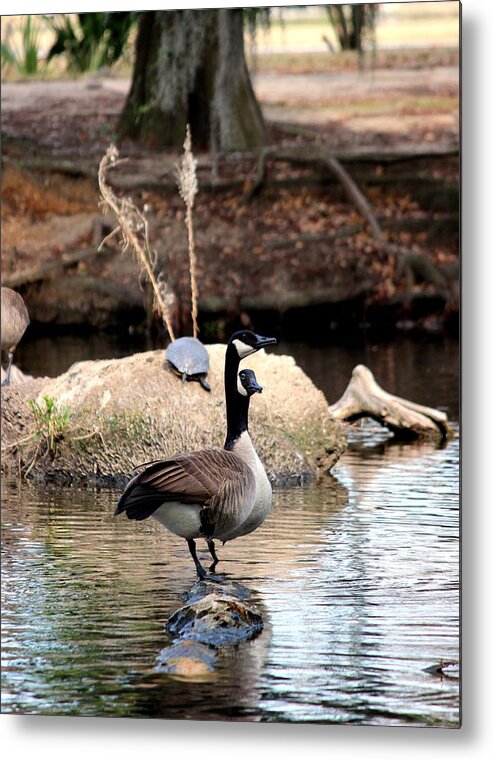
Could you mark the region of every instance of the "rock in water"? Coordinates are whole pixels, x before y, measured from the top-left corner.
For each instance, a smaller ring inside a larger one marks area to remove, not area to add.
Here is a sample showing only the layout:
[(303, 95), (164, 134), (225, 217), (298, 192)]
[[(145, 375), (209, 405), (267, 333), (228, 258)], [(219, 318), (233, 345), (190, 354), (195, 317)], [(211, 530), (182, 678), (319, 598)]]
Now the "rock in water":
[(170, 618), (167, 625), (167, 629), (170, 634), (215, 646), (220, 646), (226, 644), (234, 644), (251, 639), (263, 631), (263, 623), (262, 616), (252, 607), (232, 596), (224, 595), (208, 594), (201, 599), (185, 606), (176, 611)]

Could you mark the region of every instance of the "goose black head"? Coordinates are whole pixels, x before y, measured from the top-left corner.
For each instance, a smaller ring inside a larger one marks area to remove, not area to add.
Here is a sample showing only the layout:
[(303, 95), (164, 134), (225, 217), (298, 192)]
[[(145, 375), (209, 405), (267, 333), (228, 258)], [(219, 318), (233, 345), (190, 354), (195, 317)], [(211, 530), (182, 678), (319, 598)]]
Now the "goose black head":
[(234, 333), (229, 340), (228, 346), (234, 347), (240, 360), (254, 353), (265, 346), (275, 344), (278, 342), (275, 338), (265, 337), (259, 335), (249, 330), (243, 330)]
[(260, 393), (263, 391), (263, 387), (258, 382), (254, 371), (250, 369), (244, 369), (239, 372), (238, 377), (238, 392), (243, 396), (249, 397), (256, 393)]

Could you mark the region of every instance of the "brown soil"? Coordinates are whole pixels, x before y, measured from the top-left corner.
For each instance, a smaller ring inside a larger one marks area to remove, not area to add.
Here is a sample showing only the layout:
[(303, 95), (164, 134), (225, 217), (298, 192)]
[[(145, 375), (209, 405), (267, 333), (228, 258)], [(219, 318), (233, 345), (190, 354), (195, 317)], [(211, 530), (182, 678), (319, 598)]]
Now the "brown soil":
[[(410, 293), (434, 293), (436, 285), (396, 278), (396, 261), (377, 248), (370, 231), (337, 182), (309, 167), (299, 167), (280, 161), (269, 162), (266, 187), (249, 200), (244, 199), (257, 171), (256, 157), (232, 162), (223, 158), (216, 166), (223, 189), (207, 192), (212, 177), (209, 156), (198, 156), (204, 168), (199, 174), (199, 192), (194, 213), (202, 310), (241, 315), (246, 323), (258, 297), (267, 294), (266, 303), (291, 305), (302, 294), (320, 293), (319, 299), (337, 303), (363, 295), (367, 304), (388, 303)], [(101, 237), (95, 169), (110, 140), (129, 85), (124, 80), (3, 84), (2, 90), (3, 171), (2, 176), (2, 277), (94, 244)], [(268, 142), (272, 146), (302, 149), (315, 141), (311, 133), (286, 134), (281, 124), (288, 122), (310, 128), (330, 151), (349, 151), (365, 146), (372, 150), (450, 146), (458, 141), (458, 70), (452, 66), (414, 71), (380, 70), (370, 79), (355, 72), (259, 75), (257, 90), (269, 123)], [(437, 267), (453, 269), (458, 257), (457, 157), (390, 164), (376, 162), (347, 165), (367, 196), (390, 241), (426, 254)], [(137, 204), (148, 209), (153, 244), (183, 309), (175, 316), (182, 329), (188, 329), (189, 279), (183, 205), (175, 189), (172, 170), (178, 155), (157, 154), (128, 143), (119, 148), (134, 161), (119, 176), (142, 175), (142, 183), (131, 190)], [(88, 296), (78, 284), (95, 278), (134, 294), (134, 304), (140, 300), (137, 266), (130, 256), (106, 255), (67, 269), (64, 278), (76, 277), (82, 306)], [(78, 321), (66, 313), (80, 309), (75, 297), (65, 308), (51, 304), (50, 321)], [(34, 319), (48, 321), (40, 305), (39, 284), (27, 287), (25, 296), (37, 304)], [(103, 317), (94, 316), (94, 323), (106, 321), (113, 306), (106, 304)]]

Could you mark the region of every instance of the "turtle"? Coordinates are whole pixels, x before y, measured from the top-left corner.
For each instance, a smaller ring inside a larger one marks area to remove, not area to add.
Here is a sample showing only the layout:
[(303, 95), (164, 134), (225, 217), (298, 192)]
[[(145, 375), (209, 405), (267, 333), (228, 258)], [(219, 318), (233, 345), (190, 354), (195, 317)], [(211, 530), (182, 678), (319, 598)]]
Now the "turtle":
[(211, 387), (207, 382), (205, 378), (209, 369), (209, 357), (206, 349), (202, 343), (195, 337), (182, 337), (173, 341), (166, 349), (166, 355), (168, 362), (175, 373), (181, 376), (183, 382), (188, 380), (198, 381), (206, 391), (211, 391)]

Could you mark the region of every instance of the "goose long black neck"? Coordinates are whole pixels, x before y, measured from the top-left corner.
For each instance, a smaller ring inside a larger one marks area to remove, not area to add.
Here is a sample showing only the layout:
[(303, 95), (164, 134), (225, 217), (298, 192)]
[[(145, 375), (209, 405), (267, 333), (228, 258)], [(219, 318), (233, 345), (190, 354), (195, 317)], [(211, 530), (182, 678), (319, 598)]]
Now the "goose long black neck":
[(224, 382), (225, 382), (226, 413), (227, 417), (227, 434), (224, 448), (231, 451), (235, 442), (248, 427), (249, 396), (242, 396), (237, 390), (239, 364), (240, 362), (235, 346), (229, 344), (226, 353)]

